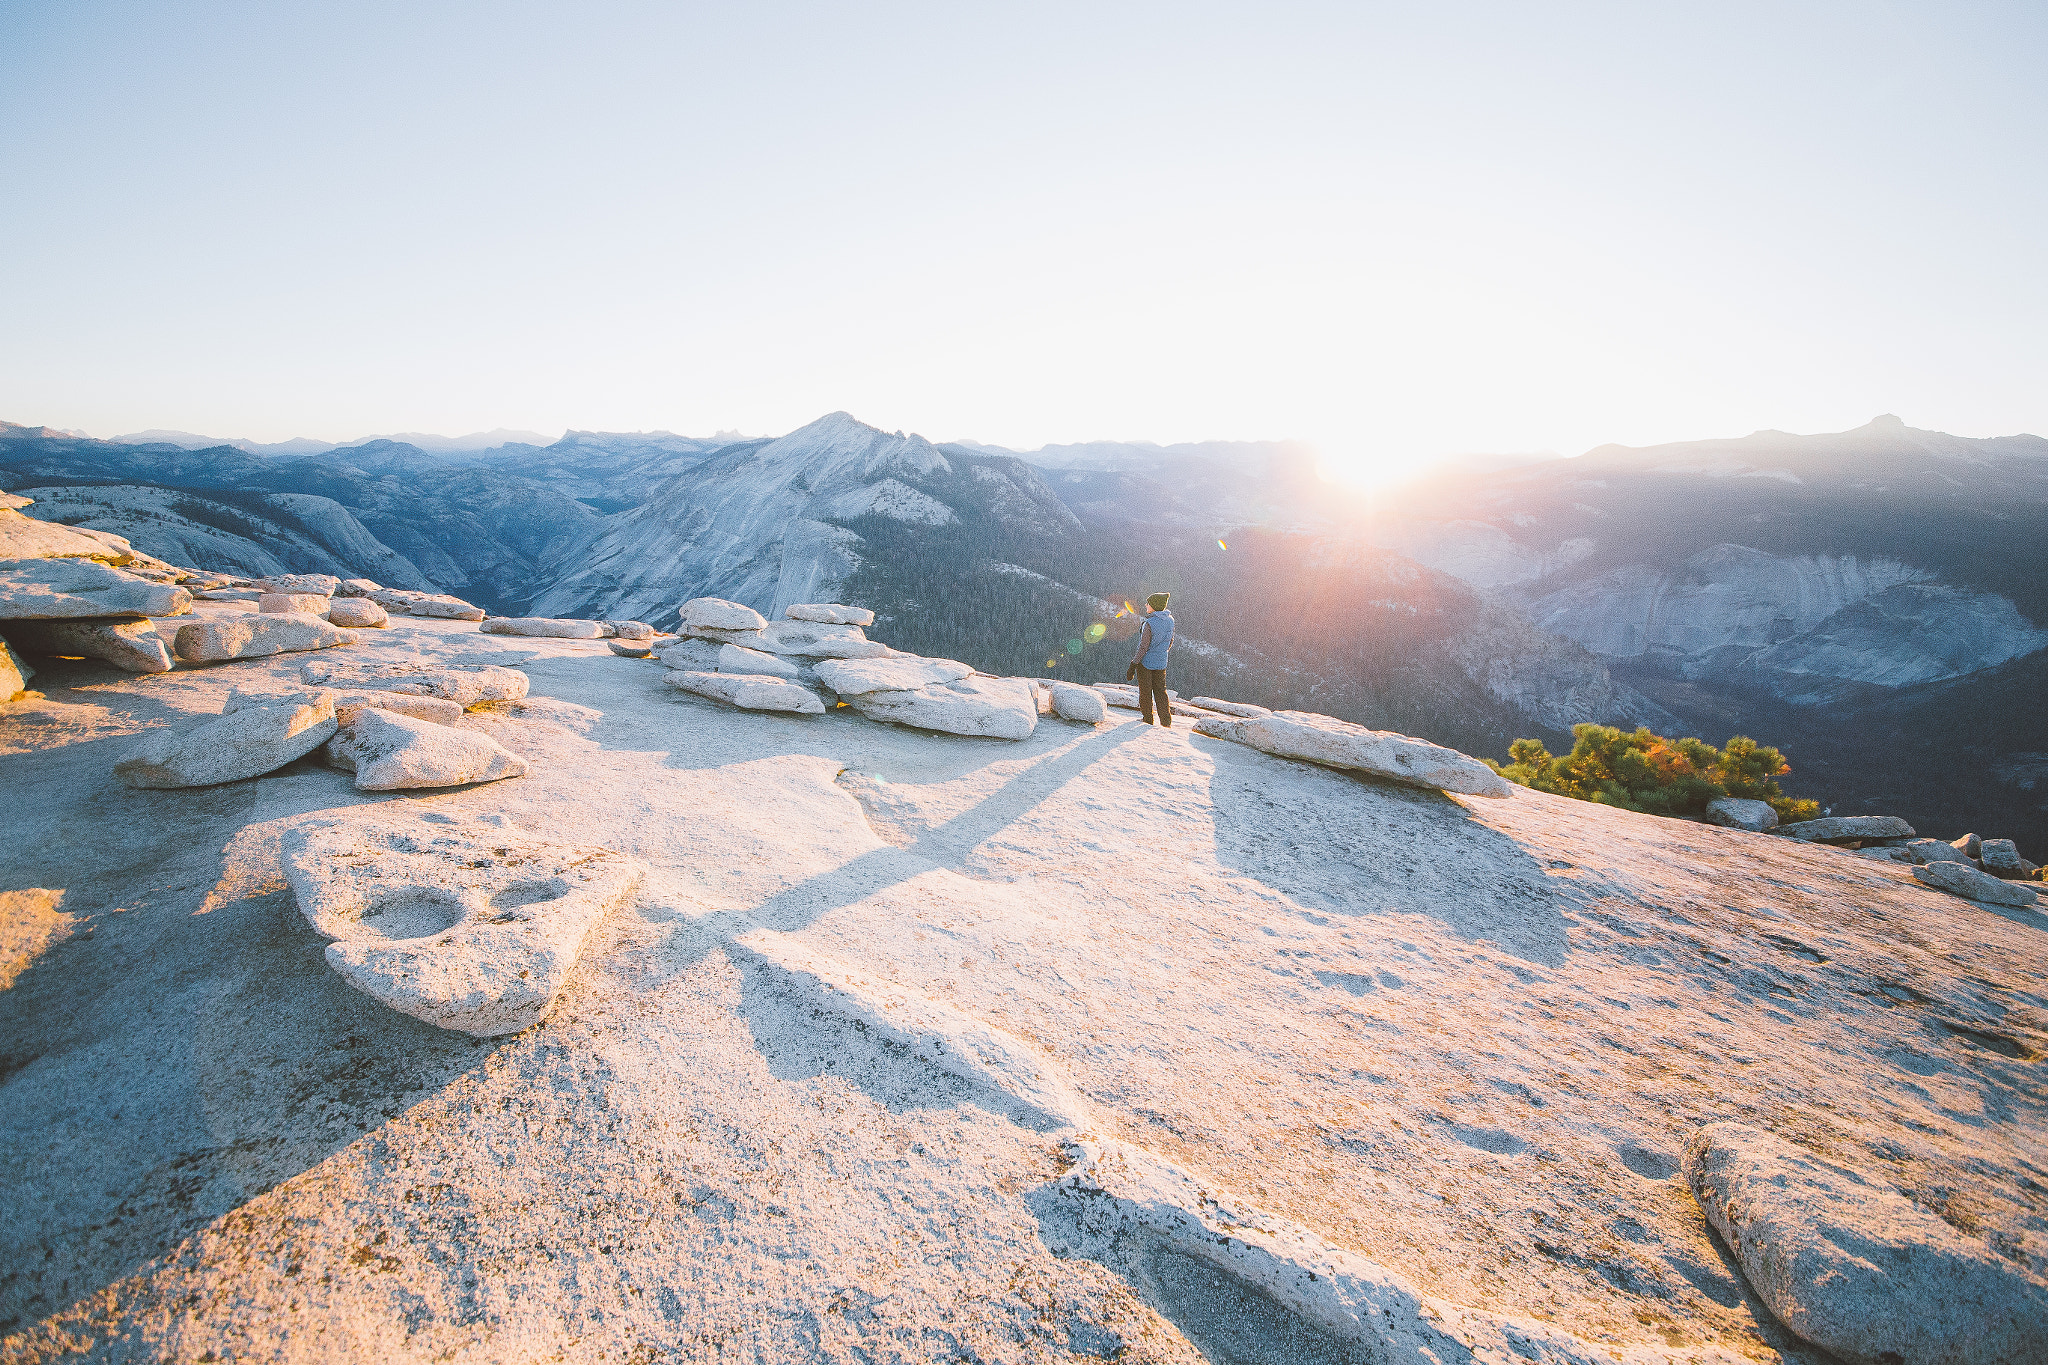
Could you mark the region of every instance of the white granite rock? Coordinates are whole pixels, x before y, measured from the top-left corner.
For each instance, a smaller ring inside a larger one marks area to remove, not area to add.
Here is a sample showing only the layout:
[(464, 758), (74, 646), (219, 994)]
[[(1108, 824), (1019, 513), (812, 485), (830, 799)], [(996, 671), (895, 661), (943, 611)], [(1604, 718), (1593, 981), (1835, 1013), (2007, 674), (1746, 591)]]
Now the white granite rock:
[(388, 624), (388, 616), (384, 608), (364, 597), (344, 597), (330, 600), (324, 616), (331, 624), (346, 628), (381, 628)]
[(601, 623), (593, 620), (544, 618), (487, 618), (479, 628), (483, 634), (553, 638), (590, 639), (602, 638), (604, 633)]
[(1833, 1165), (1759, 1129), (1722, 1121), (1698, 1129), (1687, 1142), (1682, 1167), (1699, 1205), (1771, 1312), (1795, 1334), (1855, 1365), (2003, 1365), (2048, 1360), (2048, 1287), (1914, 1203), (1887, 1182)]
[(1779, 823), (1777, 813), (1766, 801), (1725, 797), (1710, 802), (1705, 809), (1705, 817), (1712, 824), (1752, 832), (1763, 832), (1775, 828)]
[(1028, 680), (967, 677), (906, 690), (874, 691), (847, 696), (848, 704), (869, 718), (918, 728), (960, 735), (1020, 740), (1033, 734), (1039, 717), (1035, 689)]
[(885, 644), (867, 639), (859, 626), (843, 624), (827, 624), (798, 621), (778, 621), (766, 625), (759, 632), (759, 644), (741, 640), (730, 641), (773, 653), (825, 659), (867, 659), (887, 657), (892, 653)]
[(1098, 723), (1107, 719), (1107, 705), (1103, 696), (1093, 688), (1060, 681), (1049, 681), (1043, 685), (1050, 694), (1053, 713), (1064, 719), (1087, 723)]
[(418, 660), (393, 660), (373, 664), (319, 658), (301, 667), (301, 678), (307, 682), (349, 688), (397, 692), (450, 699), (466, 707), (485, 701), (514, 701), (527, 697), (531, 680), (520, 670), (494, 665), (445, 666)]
[(821, 699), (809, 689), (781, 678), (767, 675), (729, 674), (711, 672), (679, 671), (665, 675), (668, 683), (684, 691), (726, 702), (744, 709), (821, 715), (825, 709)]
[(34, 676), (35, 670), (17, 655), (6, 640), (0, 638), (0, 704), (16, 699), (27, 687), (27, 681)]
[(321, 692), (306, 696), (279, 699), (274, 705), (244, 705), (220, 718), (183, 731), (159, 730), (147, 732), (127, 757), (116, 764), (113, 772), (130, 786), (141, 788), (175, 788), (219, 784), (258, 776), (274, 771), (315, 749), (337, 730), (331, 693)]
[(1232, 702), (1206, 697), (1199, 697), (1190, 699), (1194, 706), (1229, 716), (1243, 718), (1255, 718), (1272, 714), (1271, 709), (1249, 704)]
[(383, 590), (376, 582), (362, 578), (340, 580), (334, 590), (333, 596), (344, 598), (364, 598)]
[(615, 637), (620, 639), (640, 641), (649, 641), (654, 638), (655, 632), (650, 624), (632, 620), (625, 621), (607, 620), (600, 623), (609, 628)]
[(650, 641), (644, 640), (614, 638), (606, 642), (610, 651), (616, 655), (635, 658), (649, 658), (652, 653), (652, 645)]
[(338, 724), (345, 728), (352, 724), (358, 711), (373, 708), (441, 725), (453, 725), (462, 718), (466, 710), (461, 703), (441, 697), (416, 695), (385, 690), (354, 690), (335, 693), (334, 706)]
[(315, 615), (287, 613), (258, 613), (198, 621), (179, 626), (174, 639), (174, 654), (186, 662), (209, 662), (264, 657), (279, 653), (318, 650), (354, 643), (354, 633), (334, 626)]
[(1913, 877), (1923, 885), (1980, 903), (2019, 908), (2033, 908), (2039, 900), (2037, 892), (2024, 883), (2004, 880), (1981, 871), (1967, 863), (1955, 861), (1936, 861), (1913, 867)]
[(719, 646), (714, 671), (721, 673), (772, 676), (794, 681), (802, 677), (803, 669), (785, 658), (740, 646), (727, 644)]
[(325, 757), (330, 766), (354, 772), (358, 790), (375, 791), (449, 787), (522, 776), (529, 768), (525, 759), (505, 749), (487, 735), (368, 706), (355, 711), (349, 726), (341, 730), (326, 744)]
[(99, 563), (79, 558), (45, 558), (0, 563), (0, 620), (165, 617), (189, 612), (192, 595), (183, 587), (149, 581)]
[(89, 621), (26, 621), (10, 624), (9, 633), (14, 643), (29, 653), (57, 656), (78, 656), (106, 661), (127, 672), (149, 674), (169, 672), (174, 665), (167, 644), (149, 620), (113, 621), (97, 620)]
[(258, 601), (258, 611), (268, 613), (298, 613), (321, 615), (329, 611), (330, 599), (327, 595), (307, 592), (282, 592), (265, 590), (259, 594)]
[(1314, 713), (1283, 711), (1238, 722), (1243, 742), (1270, 754), (1366, 773), (1413, 785), (1478, 796), (1505, 798), (1512, 794), (1512, 786), (1483, 763), (1460, 752), (1392, 732), (1382, 732)]
[(1973, 861), (1981, 855), (1981, 841), (1980, 836), (1973, 832), (1959, 837), (1951, 842), (1951, 846)]
[(883, 691), (907, 691), (969, 677), (976, 671), (970, 666), (954, 660), (904, 655), (889, 657), (848, 660), (826, 659), (815, 665), (818, 679), (843, 699)]
[(287, 830), (281, 845), (285, 870), (300, 911), (316, 932), (329, 939), (326, 961), (350, 986), (414, 1018), (482, 1038), (515, 1032), (539, 1022), (553, 1006), (591, 932), (609, 912), (629, 902), (645, 875), (640, 863), (612, 850), (550, 843), (488, 824), (430, 816), (405, 823), (315, 817)]
[(757, 630), (767, 624), (765, 618), (749, 607), (723, 599), (704, 597), (685, 602), (679, 609), (682, 627), (686, 630), (697, 628), (720, 630)]
[(785, 607), (783, 615), (786, 619), (829, 624), (847, 624), (865, 627), (873, 624), (875, 614), (870, 610), (838, 604), (795, 604)]
[(275, 574), (256, 580), (256, 586), (274, 594), (310, 594), (328, 598), (335, 594), (341, 581), (337, 576), (322, 574)]

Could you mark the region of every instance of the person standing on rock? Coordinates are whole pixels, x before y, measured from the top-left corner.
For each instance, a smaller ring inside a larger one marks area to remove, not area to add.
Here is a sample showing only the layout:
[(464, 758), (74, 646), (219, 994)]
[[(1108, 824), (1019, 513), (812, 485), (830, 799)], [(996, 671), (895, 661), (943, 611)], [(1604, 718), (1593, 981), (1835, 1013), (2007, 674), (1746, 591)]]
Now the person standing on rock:
[[(1169, 593), (1159, 592), (1148, 596), (1146, 604), (1146, 614), (1137, 637), (1137, 647), (1127, 678), (1136, 680), (1141, 712), (1146, 723), (1172, 727), (1172, 713), (1165, 682), (1165, 671), (1174, 637), (1174, 620), (1167, 608)], [(1154, 720), (1155, 706), (1159, 720)]]

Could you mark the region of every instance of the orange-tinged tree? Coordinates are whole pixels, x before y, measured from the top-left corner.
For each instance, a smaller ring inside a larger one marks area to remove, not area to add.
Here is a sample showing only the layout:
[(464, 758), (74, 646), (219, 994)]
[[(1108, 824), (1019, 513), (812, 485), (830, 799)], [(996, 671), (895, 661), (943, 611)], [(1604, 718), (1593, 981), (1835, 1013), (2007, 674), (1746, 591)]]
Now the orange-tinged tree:
[(1507, 765), (1492, 764), (1507, 780), (1535, 789), (1631, 810), (1670, 816), (1699, 816), (1710, 802), (1726, 795), (1764, 801), (1788, 822), (1817, 816), (1817, 802), (1786, 797), (1774, 779), (1791, 771), (1779, 750), (1736, 735), (1719, 750), (1692, 736), (1673, 740), (1641, 727), (1628, 734), (1614, 727), (1585, 723), (1574, 726), (1575, 745), (1568, 755), (1552, 756), (1540, 740), (1523, 738), (1512, 742)]

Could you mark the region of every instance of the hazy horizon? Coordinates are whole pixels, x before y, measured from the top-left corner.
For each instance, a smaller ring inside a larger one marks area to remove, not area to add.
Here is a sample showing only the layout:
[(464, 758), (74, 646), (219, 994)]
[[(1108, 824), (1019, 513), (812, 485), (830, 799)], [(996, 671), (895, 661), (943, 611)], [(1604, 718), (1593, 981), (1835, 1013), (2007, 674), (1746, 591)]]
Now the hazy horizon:
[(116, 434), (161, 427), (275, 443), (320, 432), (473, 432), (490, 428), (785, 432), (839, 408), (877, 425), (1025, 449), (1098, 440), (1303, 440), (1368, 479), (1465, 452), (1577, 452), (1775, 430), (1840, 432), (1892, 411), (1920, 426), (1973, 436), (2047, 430), (2048, 268), (2033, 225), (2048, 217), (2048, 95), (2034, 77), (2048, 51), (2048, 11), (1994, 3), (1909, 12), (1829, 3), (1665, 13), (1596, 6), (1041, 7), (1026, 15), (945, 7), (371, 6), (330, 13), (213, 2), (168, 9), (0, 5), (12, 79), (0, 91), (0, 169), (19, 190), (0, 210), (0, 277), (14, 324), (0, 340), (0, 410), (15, 420)]

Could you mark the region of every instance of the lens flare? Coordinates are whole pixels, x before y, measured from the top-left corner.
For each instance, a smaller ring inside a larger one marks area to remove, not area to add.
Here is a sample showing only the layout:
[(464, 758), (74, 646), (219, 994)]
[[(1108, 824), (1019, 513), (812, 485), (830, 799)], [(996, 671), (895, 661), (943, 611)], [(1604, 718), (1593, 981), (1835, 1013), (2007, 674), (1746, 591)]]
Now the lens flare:
[(1226, 543), (1220, 538), (1215, 542), (1218, 544), (1219, 548), (1227, 551), (1228, 547)]
[(1084, 632), (1084, 639), (1089, 643), (1095, 643), (1100, 641), (1106, 633), (1107, 629), (1106, 625), (1098, 622), (1090, 625)]

